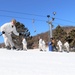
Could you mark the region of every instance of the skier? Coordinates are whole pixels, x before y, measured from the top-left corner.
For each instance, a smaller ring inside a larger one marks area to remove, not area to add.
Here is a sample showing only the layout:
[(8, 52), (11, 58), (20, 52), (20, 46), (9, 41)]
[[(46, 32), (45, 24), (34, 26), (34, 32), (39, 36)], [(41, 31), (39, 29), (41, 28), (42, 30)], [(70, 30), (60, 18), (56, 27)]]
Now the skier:
[[(1, 26), (1, 30), (4, 40), (5, 45), (7, 49), (11, 49), (12, 48), (12, 49), (16, 49), (16, 48), (12, 40), (11, 33), (12, 35), (12, 31), (15, 35), (19, 36), (23, 34), (17, 32), (16, 29), (15, 24), (16, 26), (16, 20), (14, 19), (12, 19), (11, 22), (6, 23)], [(10, 47), (10, 46), (11, 46), (11, 47)]]
[(42, 40), (42, 43), (43, 51), (46, 51), (46, 45), (44, 40)]
[(43, 38), (39, 37), (39, 47), (40, 51), (44, 51), (42, 49), (43, 46), (42, 45), (42, 39)]
[(62, 52), (62, 42), (59, 40), (57, 43), (57, 45), (59, 49), (60, 52)]
[(23, 36), (22, 38), (23, 50), (26, 50), (27, 52), (27, 42), (25, 38)]
[(68, 53), (69, 53), (69, 43), (66, 41), (64, 44), (65, 47)]

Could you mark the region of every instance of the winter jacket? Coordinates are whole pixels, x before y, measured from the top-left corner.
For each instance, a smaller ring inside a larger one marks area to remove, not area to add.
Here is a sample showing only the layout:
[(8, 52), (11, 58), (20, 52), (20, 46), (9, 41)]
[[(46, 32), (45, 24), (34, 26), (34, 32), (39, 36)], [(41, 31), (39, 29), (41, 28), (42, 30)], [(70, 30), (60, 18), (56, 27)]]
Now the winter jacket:
[(62, 46), (62, 42), (59, 40), (57, 43), (58, 46)]
[(67, 42), (65, 43), (64, 44), (65, 47), (69, 47), (69, 43)]
[(15, 35), (19, 36), (19, 34), (16, 30), (16, 27), (14, 26), (13, 25), (10, 21), (9, 23), (5, 23), (2, 27), (1, 25), (1, 33), (3, 30), (6, 34), (7, 33), (11, 35), (12, 31)]
[(42, 39), (40, 39), (39, 42), (39, 46), (42, 45)]
[(45, 45), (45, 41), (43, 39), (42, 44)]
[(24, 44), (27, 45), (26, 39), (23, 39), (22, 42), (23, 46)]

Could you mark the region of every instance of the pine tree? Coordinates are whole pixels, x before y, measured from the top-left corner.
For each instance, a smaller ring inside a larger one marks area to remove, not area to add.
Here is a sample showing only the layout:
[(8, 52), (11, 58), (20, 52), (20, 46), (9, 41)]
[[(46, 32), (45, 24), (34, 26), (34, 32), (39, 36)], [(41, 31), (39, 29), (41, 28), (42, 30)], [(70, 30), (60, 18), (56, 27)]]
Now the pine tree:
[(18, 32), (22, 34), (22, 36), (16, 36), (16, 35), (12, 33), (12, 39), (14, 43), (17, 48), (22, 48), (22, 37), (28, 38), (30, 36), (30, 32), (29, 32), (28, 28), (25, 27), (25, 25), (19, 22), (17, 22), (15, 26), (16, 26), (17, 33)]
[(73, 29), (70, 33), (69, 31), (69, 35), (71, 42), (70, 43), (71, 47), (75, 46), (75, 29)]
[(54, 31), (53, 34), (53, 35), (55, 39), (61, 39), (63, 41), (66, 39), (67, 35), (67, 34), (59, 24)]

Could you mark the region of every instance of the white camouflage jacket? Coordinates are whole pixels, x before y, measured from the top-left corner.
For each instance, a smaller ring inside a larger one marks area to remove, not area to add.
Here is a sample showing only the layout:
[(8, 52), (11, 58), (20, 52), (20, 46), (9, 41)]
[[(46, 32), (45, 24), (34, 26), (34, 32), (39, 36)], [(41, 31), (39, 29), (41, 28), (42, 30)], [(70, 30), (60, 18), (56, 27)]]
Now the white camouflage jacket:
[(14, 26), (13, 25), (10, 21), (9, 23), (5, 23), (5, 24), (1, 26), (0, 30), (2, 31), (0, 32), (4, 31), (6, 33), (11, 34), (12, 31), (15, 35), (19, 36), (19, 34), (16, 30), (16, 27)]

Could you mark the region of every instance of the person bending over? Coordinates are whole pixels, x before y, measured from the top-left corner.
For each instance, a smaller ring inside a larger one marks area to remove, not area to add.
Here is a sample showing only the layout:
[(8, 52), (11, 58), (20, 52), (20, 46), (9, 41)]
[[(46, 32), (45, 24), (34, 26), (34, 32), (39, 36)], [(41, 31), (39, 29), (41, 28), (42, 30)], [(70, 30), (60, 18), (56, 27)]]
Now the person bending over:
[[(18, 33), (16, 30), (16, 26), (15, 28), (16, 22), (15, 18), (14, 20), (13, 18), (10, 22), (6, 23), (1, 26), (1, 30), (4, 40), (5, 45), (7, 49), (11, 49), (12, 48), (12, 49), (16, 49), (16, 48), (12, 40), (11, 33), (12, 35), (12, 31), (15, 35), (20, 36), (21, 34), (22, 33)], [(11, 46), (11, 47), (10, 47), (10, 46)]]

